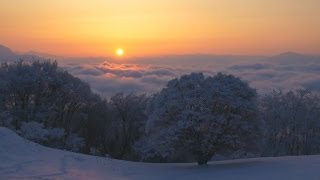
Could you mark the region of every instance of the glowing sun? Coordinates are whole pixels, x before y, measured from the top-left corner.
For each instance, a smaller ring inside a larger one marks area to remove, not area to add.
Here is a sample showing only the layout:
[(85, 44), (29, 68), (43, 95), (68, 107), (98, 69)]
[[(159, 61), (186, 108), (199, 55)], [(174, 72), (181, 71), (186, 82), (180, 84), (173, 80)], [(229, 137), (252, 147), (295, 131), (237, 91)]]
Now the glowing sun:
[(117, 56), (121, 56), (120, 57), (124, 55), (124, 50), (120, 48), (119, 47), (116, 51)]

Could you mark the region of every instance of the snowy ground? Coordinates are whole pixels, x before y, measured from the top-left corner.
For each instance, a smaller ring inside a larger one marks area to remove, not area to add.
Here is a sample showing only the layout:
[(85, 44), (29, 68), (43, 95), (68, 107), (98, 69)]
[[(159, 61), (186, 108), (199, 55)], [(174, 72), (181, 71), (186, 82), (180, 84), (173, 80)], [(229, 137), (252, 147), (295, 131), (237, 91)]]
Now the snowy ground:
[(132, 179), (179, 179), (183, 180), (188, 179), (210, 179), (227, 180), (231, 179), (240, 180), (248, 180), (252, 179), (271, 180), (281, 179), (282, 180), (294, 180), (298, 179), (305, 180), (320, 180), (320, 156), (280, 157), (282, 158), (264, 158), (237, 160), (228, 161), (212, 162), (208, 166), (200, 167), (195, 164), (157, 164), (141, 163), (122, 161), (73, 153), (44, 147), (21, 138), (13, 132), (5, 128), (0, 127), (0, 179), (91, 179), (115, 179), (119, 180)]

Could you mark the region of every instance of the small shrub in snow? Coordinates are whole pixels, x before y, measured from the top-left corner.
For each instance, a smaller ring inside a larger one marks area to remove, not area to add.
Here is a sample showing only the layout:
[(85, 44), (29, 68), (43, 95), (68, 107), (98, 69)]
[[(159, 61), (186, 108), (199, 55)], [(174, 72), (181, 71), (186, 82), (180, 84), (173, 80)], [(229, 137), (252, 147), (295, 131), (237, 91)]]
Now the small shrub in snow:
[(0, 113), (0, 126), (9, 127), (11, 126), (12, 121), (12, 117), (10, 113), (11, 112), (5, 111), (4, 111)]
[(47, 137), (48, 133), (47, 129), (44, 129), (43, 124), (37, 122), (31, 121), (33, 122), (24, 122), (22, 123), (20, 133), (21, 131), (21, 135), (27, 139), (38, 142), (42, 142), (47, 140)]
[(47, 135), (50, 140), (61, 140), (65, 135), (65, 130), (62, 128), (54, 128), (46, 130), (48, 131), (48, 134)]
[(85, 144), (84, 143), (84, 138), (81, 137), (77, 134), (73, 133), (71, 134), (66, 138), (65, 142), (67, 149), (75, 152), (80, 152), (82, 148), (83, 148)]

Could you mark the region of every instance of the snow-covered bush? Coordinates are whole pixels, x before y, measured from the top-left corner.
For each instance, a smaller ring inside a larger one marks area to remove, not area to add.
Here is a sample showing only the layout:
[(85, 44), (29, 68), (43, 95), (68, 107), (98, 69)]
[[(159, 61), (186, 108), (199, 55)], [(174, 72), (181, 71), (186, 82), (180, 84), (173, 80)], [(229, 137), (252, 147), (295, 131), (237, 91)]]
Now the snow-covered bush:
[(54, 128), (46, 130), (48, 131), (48, 134), (47, 135), (49, 140), (62, 140), (60, 139), (64, 138), (65, 134), (65, 130), (62, 128)]
[(47, 140), (48, 130), (44, 128), (43, 124), (37, 122), (31, 121), (33, 122), (24, 122), (22, 123), (20, 131), (21, 135), (27, 139), (38, 142), (42, 142)]
[(52, 147), (56, 147), (63, 148), (61, 144), (65, 135), (65, 130), (61, 128), (59, 128), (45, 129), (43, 124), (33, 121), (31, 122), (23, 122), (21, 126), (20, 133), (21, 135), (27, 139)]
[(12, 117), (9, 111), (2, 111), (4, 112), (0, 112), (0, 126), (9, 127), (11, 126), (12, 121)]
[(233, 150), (242, 150), (258, 152), (258, 145), (261, 141), (262, 129), (263, 123), (259, 118), (256, 97), (256, 91), (248, 86), (248, 84), (231, 75), (226, 75), (219, 73), (213, 77), (206, 77), (201, 73), (191, 73), (193, 74), (183, 76), (179, 79), (171, 80), (163, 90), (153, 98), (149, 110), (149, 119), (146, 126), (147, 135), (136, 144), (136, 150), (143, 153), (144, 158), (152, 156), (152, 154), (159, 155), (169, 159), (182, 153), (190, 152), (195, 160), (200, 164), (205, 164), (217, 153)]
[(75, 152), (80, 152), (82, 148), (83, 148), (85, 144), (84, 143), (84, 138), (81, 137), (77, 134), (73, 133), (71, 134), (66, 138), (65, 143), (67, 149)]

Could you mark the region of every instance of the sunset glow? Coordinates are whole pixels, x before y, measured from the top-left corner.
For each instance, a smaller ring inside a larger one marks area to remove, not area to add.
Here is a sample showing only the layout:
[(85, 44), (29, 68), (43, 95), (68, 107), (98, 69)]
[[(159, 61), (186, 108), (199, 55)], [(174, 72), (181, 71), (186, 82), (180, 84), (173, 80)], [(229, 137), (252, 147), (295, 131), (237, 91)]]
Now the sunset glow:
[(17, 0), (9, 1), (0, 1), (0, 18), (1, 22), (0, 35), (0, 44), (4, 44), (17, 51), (25, 52), (31, 50), (53, 54), (71, 56), (79, 56), (83, 55), (94, 56), (112, 56), (118, 44), (124, 45), (130, 52), (130, 56), (142, 56), (151, 55), (204, 53), (215, 54), (273, 54), (286, 51), (298, 51), (304, 53), (320, 54), (320, 44), (320, 0), (283, 0), (279, 1), (269, 0), (245, 0), (239, 1), (227, 0), (223, 1), (217, 0), (201, 0), (197, 1), (191, 0), (138, 0), (134, 1), (128, 0), (117, 1), (113, 0), (108, 1), (102, 0), (58, 0), (54, 1), (32, 0), (25, 1)]

